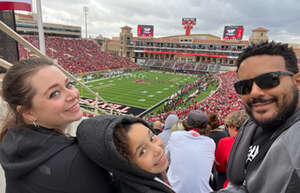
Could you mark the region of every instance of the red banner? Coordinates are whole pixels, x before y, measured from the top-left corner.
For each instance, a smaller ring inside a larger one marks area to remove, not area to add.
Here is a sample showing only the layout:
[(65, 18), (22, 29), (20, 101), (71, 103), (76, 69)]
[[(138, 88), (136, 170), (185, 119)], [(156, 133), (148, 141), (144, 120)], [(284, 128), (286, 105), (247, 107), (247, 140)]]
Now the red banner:
[(22, 10), (31, 12), (31, 0), (15, 0), (11, 1), (5, 0), (0, 0), (0, 10)]

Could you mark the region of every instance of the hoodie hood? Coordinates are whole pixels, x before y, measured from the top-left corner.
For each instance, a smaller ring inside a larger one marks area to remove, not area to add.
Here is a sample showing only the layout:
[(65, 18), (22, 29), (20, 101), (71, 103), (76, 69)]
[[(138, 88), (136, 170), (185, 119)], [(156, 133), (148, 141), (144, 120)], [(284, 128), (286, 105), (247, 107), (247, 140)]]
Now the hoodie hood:
[(178, 122), (178, 116), (174, 114), (170, 114), (166, 119), (164, 127), (164, 130), (171, 129), (171, 128), (174, 124), (177, 120)]
[(119, 176), (126, 178), (133, 175), (149, 179), (152, 179), (159, 175), (150, 173), (146, 171), (131, 163), (126, 159), (118, 152), (114, 143), (113, 136), (114, 129), (118, 123), (141, 123), (151, 129), (147, 123), (141, 119), (136, 118), (127, 116), (102, 115), (82, 121), (77, 130), (77, 135), (79, 146), (91, 159), (99, 165), (111, 171)]
[(13, 128), (9, 129), (3, 138), (0, 144), (0, 162), (2, 166), (5, 171), (5, 176), (13, 178), (17, 178), (28, 173), (37, 168), (50, 158), (52, 156), (63, 149), (71, 145), (75, 142), (74, 138), (67, 138), (54, 130), (41, 127), (28, 126), (28, 128)]

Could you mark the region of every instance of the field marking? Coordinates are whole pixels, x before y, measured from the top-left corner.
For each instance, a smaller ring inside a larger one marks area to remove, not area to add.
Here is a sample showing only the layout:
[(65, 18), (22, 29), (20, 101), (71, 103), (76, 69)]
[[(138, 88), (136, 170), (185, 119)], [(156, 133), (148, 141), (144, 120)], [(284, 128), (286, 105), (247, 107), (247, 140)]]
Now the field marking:
[[(148, 102), (152, 100), (152, 99), (155, 100), (164, 93), (168, 93), (173, 89), (178, 87), (178, 85), (182, 85), (185, 81), (181, 81), (187, 79), (189, 80), (194, 78), (192, 77), (181, 77), (183, 76), (188, 76), (186, 75), (179, 75), (180, 77), (170, 77), (169, 80), (161, 80), (156, 82), (156, 81), (153, 83), (159, 84), (160, 88), (155, 91), (148, 91), (145, 87), (146, 91), (143, 95), (142, 89), (140, 90), (136, 90), (135, 93), (135, 97), (126, 98), (131, 94), (127, 94), (127, 92), (124, 88), (124, 94), (126, 93), (125, 99), (118, 103), (125, 103), (123, 104), (130, 103), (136, 101), (137, 103), (140, 98), (136, 96), (139, 94), (142, 97)], [(135, 80), (133, 75), (129, 76), (113, 77), (112, 78), (117, 81), (113, 81), (109, 80), (111, 78), (109, 78), (94, 80), (98, 82), (97, 83), (89, 87), (98, 87), (101, 85), (105, 86), (103, 87), (108, 87), (107, 85), (111, 84), (115, 84), (115, 86), (119, 86), (119, 82), (120, 82), (121, 85), (123, 81), (124, 82)], [(145, 79), (146, 81), (150, 81), (156, 77), (152, 78), (152, 74), (148, 76), (147, 75), (149, 74), (145, 73)], [(147, 108), (145, 107), (140, 107), (140, 105), (144, 106), (146, 102), (138, 102), (141, 104), (136, 106), (142, 108)], [(101, 93), (103, 93), (103, 89), (99, 89), (95, 91), (98, 92), (101, 97)], [(108, 88), (108, 90), (113, 90), (114, 94), (111, 95), (115, 95), (115, 87), (111, 87), (113, 88)], [(167, 83), (166, 85), (162, 85), (159, 81), (163, 81), (163, 83)], [(164, 90), (164, 86), (169, 88), (169, 90)], [(143, 75), (136, 74), (136, 77), (140, 77)], [(158, 76), (160, 80), (161, 78), (159, 74), (155, 76)], [(169, 81), (173, 79), (174, 83)], [(151, 95), (156, 95), (153, 97), (149, 96)], [(83, 92), (82, 96), (86, 95)], [(121, 79), (121, 81), (118, 81), (119, 80), (117, 79)], [(178, 80), (179, 81), (174, 81), (174, 80)], [(132, 93), (132, 90), (129, 92)], [(168, 74), (170, 73), (166, 73), (166, 75)], [(122, 88), (121, 86), (120, 89)], [(120, 95), (122, 94), (121, 92)]]
[(139, 99), (138, 101), (139, 101), (143, 102), (147, 100), (145, 99)]
[(169, 90), (169, 88), (163, 88), (163, 90)]
[(144, 94), (148, 93), (149, 92), (145, 90), (143, 91), (140, 92)]
[(108, 84), (104, 85), (95, 87), (95, 89), (100, 89), (109, 87), (114, 86), (116, 85), (114, 84)]
[(181, 79), (179, 78), (174, 78), (168, 81), (171, 82), (175, 82)]
[(148, 97), (154, 97), (156, 95), (148, 95)]

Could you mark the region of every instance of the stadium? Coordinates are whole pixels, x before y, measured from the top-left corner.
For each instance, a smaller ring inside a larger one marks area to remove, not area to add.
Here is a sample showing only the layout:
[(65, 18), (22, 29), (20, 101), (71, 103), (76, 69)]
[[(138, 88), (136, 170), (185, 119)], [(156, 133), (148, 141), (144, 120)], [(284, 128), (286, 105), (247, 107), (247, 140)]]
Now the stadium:
[[(111, 39), (103, 38), (89, 39), (81, 38), (81, 27), (48, 23), (44, 24), (45, 35), (46, 55), (56, 60), (58, 64), (97, 93), (113, 106), (121, 113), (146, 116), (149, 121), (159, 120), (164, 121), (167, 115), (174, 112), (182, 117), (188, 114), (191, 109), (201, 108), (203, 110), (216, 112), (222, 119), (233, 110), (239, 109), (241, 105), (232, 87), (236, 60), (241, 51), (248, 45), (268, 40), (267, 29), (260, 27), (253, 29), (249, 40), (242, 40), (243, 34), (243, 26), (225, 26), (222, 38), (211, 34), (189, 34), (196, 21), (196, 18), (183, 18), (182, 22), (187, 34), (154, 38), (154, 26), (148, 25), (137, 25), (138, 33), (136, 37), (131, 33), (132, 28), (128, 26), (121, 27), (120, 36)], [(35, 47), (39, 48), (39, 42), (37, 26), (37, 16), (33, 14), (26, 15), (22, 14), (16, 14), (16, 31)], [(103, 105), (103, 101), (95, 102), (95, 97), (87, 91), (78, 85), (82, 99), (82, 107), (92, 106), (96, 105), (106, 112), (111, 112), (110, 105)], [(23, 60), (37, 55), (19, 43), (18, 48), (19, 58)], [(215, 100), (215, 95), (221, 94), (229, 101), (219, 108), (218, 100), (208, 107), (206, 101)], [(183, 101), (171, 108), (167, 107), (171, 101), (179, 100)], [(213, 84), (200, 81), (207, 80), (207, 76), (214, 78)], [(199, 94), (202, 87), (208, 87), (209, 91)], [(294, 49), (298, 55), (300, 59), (300, 49)], [(192, 100), (190, 94), (199, 97)], [(94, 112), (93, 107), (87, 108)], [(224, 83), (228, 88), (223, 90), (224, 87)], [(237, 104), (231, 104), (232, 100)]]
[[(232, 87), (236, 60), (242, 49), (252, 44), (268, 40), (267, 29), (260, 27), (253, 29), (249, 40), (242, 40), (243, 34), (243, 26), (225, 26), (223, 38), (210, 34), (188, 34), (171, 36), (154, 38), (154, 26), (144, 25), (137, 25), (138, 33), (136, 37), (131, 33), (132, 28), (128, 26), (121, 27), (120, 36), (111, 39), (103, 38), (89, 39), (81, 38), (81, 27), (44, 23), (45, 34), (46, 56), (55, 59), (60, 66), (84, 83), (120, 112), (125, 112), (136, 116), (141, 115), (150, 121), (164, 120), (168, 114), (173, 113), (183, 117), (192, 109), (199, 108), (203, 110), (216, 112), (222, 119), (233, 110), (239, 109), (241, 105)], [(16, 14), (16, 31), (35, 47), (39, 48), (39, 41), (37, 33), (37, 15)], [(81, 90), (82, 106), (97, 106), (107, 112), (111, 112), (110, 105), (103, 105), (103, 101), (95, 102), (95, 97), (78, 85), (79, 90)], [(34, 52), (19, 44), (19, 55), (21, 60), (36, 56)], [(195, 24), (196, 18), (183, 18), (182, 25), (190, 29)], [(220, 93), (226, 100), (225, 105), (219, 106), (220, 102), (216, 101), (209, 105)], [(200, 82), (207, 79), (207, 77), (213, 77), (214, 81), (208, 82)], [(171, 108), (169, 104), (179, 100), (180, 103)], [(200, 92), (208, 87), (209, 92)], [(294, 49), (299, 56), (300, 50)], [(192, 98), (191, 94), (200, 98)], [(87, 108), (93, 112), (93, 107)]]
[[(124, 114), (140, 118), (150, 123), (157, 121), (164, 123), (170, 114), (175, 114), (181, 119), (185, 119), (191, 111), (196, 110), (217, 114), (222, 125), (226, 116), (235, 111), (243, 109), (243, 104), (241, 99), (234, 89), (233, 84), (237, 81), (235, 69), (238, 57), (243, 50), (250, 45), (268, 41), (268, 29), (259, 26), (253, 30), (249, 40), (243, 40), (243, 26), (224, 26), (223, 38), (212, 34), (192, 34), (191, 29), (196, 23), (196, 18), (182, 18), (182, 24), (185, 28), (185, 34), (181, 34), (163, 37), (154, 37), (154, 25), (120, 26), (120, 36), (111, 38), (82, 38), (82, 31), (80, 26), (64, 25), (52, 23), (44, 23), (45, 45), (45, 56), (54, 60), (66, 74), (71, 76), (74, 84), (80, 94), (80, 107), (84, 110), (84, 117), (93, 117), (100, 114), (112, 114), (119, 115)], [(10, 47), (11, 42), (16, 42), (12, 39), (7, 37), (4, 32), (0, 32), (0, 42), (3, 42), (0, 51), (0, 59), (13, 63), (15, 58), (22, 60), (41, 56), (36, 50), (27, 47), (26, 42), (39, 49), (38, 23), (36, 14), (27, 14), (15, 13), (15, 30), (25, 42), (25, 46), (19, 43), (15, 46)], [(300, 47), (296, 45), (291, 45), (297, 56), (298, 66), (300, 63)], [(132, 27), (137, 27), (137, 35), (132, 33)], [(4, 52), (6, 47), (17, 52)], [(6, 69), (5, 62), (1, 61), (2, 66)], [(0, 20), (7, 18), (3, 16)]]

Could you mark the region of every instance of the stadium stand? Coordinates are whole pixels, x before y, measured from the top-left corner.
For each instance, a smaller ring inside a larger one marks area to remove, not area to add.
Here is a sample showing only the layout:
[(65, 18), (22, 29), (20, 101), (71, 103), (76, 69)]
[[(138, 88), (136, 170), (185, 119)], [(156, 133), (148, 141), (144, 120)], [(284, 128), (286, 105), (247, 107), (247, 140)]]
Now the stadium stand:
[(217, 78), (219, 79), (219, 84), (217, 90), (202, 101), (198, 103), (171, 112), (154, 115), (148, 117), (145, 119), (149, 122), (153, 122), (159, 120), (163, 122), (169, 114), (175, 114), (181, 119), (185, 119), (190, 111), (196, 109), (200, 109), (203, 111), (217, 113), (222, 121), (230, 112), (242, 109), (242, 102), (240, 98), (236, 93), (233, 88), (233, 84), (236, 80), (236, 73), (232, 71), (228, 72), (217, 74)]
[[(50, 37), (46, 37), (45, 40), (46, 48), (46, 52), (47, 56), (57, 60), (58, 64), (62, 66), (68, 71), (73, 74), (112, 69), (136, 69), (140, 67), (137, 64), (131, 61), (130, 59), (112, 55), (108, 52), (103, 52), (100, 47), (98, 43), (93, 40), (74, 38)], [(35, 55), (21, 45), (19, 45), (20, 59), (26, 59)], [(38, 48), (38, 36), (28, 36), (27, 34), (24, 38)]]

